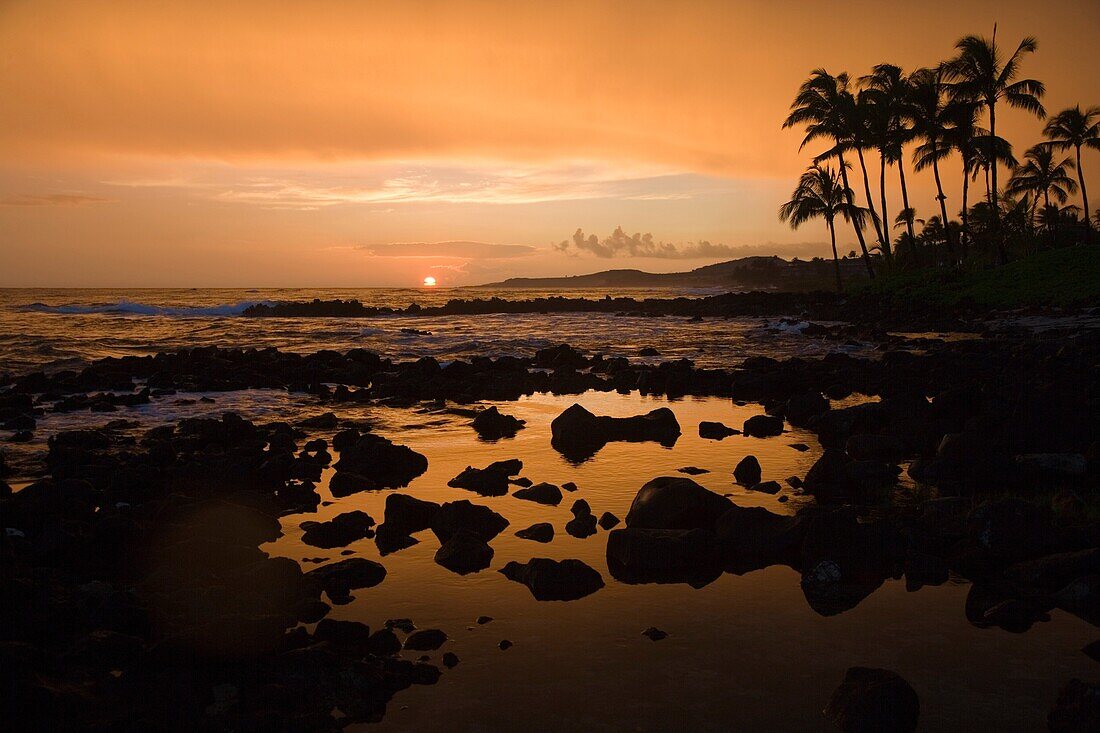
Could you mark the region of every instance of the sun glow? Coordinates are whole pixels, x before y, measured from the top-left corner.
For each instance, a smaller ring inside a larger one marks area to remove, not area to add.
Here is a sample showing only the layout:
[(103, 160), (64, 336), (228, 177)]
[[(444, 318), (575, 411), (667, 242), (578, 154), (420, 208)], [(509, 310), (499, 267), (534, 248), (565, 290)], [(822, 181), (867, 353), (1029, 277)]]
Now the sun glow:
[(435, 287), (437, 283), (436, 278), (430, 276), (426, 276), (423, 280), (423, 287)]

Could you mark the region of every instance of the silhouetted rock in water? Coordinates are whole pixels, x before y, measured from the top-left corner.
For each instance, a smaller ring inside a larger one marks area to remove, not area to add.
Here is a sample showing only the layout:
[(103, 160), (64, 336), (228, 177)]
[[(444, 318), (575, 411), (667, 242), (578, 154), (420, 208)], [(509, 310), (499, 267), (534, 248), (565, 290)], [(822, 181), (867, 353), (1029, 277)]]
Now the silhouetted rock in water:
[(644, 529), (692, 529), (699, 528), (713, 530), (718, 518), (733, 505), (729, 500), (710, 491), (690, 479), (679, 477), (658, 477), (645, 484), (635, 496), (625, 520), (628, 527)]
[(491, 547), (476, 534), (466, 530), (460, 530), (453, 533), (447, 541), (443, 543), (435, 555), (435, 562), (456, 573), (463, 575), (479, 571), (489, 567), (494, 553)]
[(906, 447), (898, 437), (887, 435), (863, 434), (849, 436), (845, 446), (845, 450), (849, 457), (857, 461), (876, 461), (882, 463), (896, 463), (903, 460), (907, 452)]
[(507, 527), (510, 522), (487, 506), (475, 505), (466, 500), (444, 503), (433, 516), (430, 528), (443, 544), (448, 541), (453, 534), (461, 530), (466, 530), (481, 538), (484, 542), (489, 542)]
[(381, 564), (364, 558), (351, 558), (322, 566), (306, 573), (306, 577), (317, 582), (329, 595), (345, 596), (352, 590), (372, 587), (381, 583), (386, 575), (386, 570)]
[(384, 486), (377, 481), (349, 471), (337, 471), (330, 479), (329, 488), (334, 497), (344, 497), (364, 491), (383, 490)]
[(378, 535), (387, 534), (391, 536), (407, 535), (427, 529), (431, 527), (432, 521), (440, 509), (441, 505), (398, 493), (390, 493), (386, 498), (383, 524), (378, 527)]
[(447, 641), (448, 637), (446, 633), (438, 629), (423, 629), (412, 632), (406, 639), (403, 646), (405, 650), (422, 651), (432, 651), (437, 649)]
[(747, 486), (751, 486), (760, 482), (762, 474), (761, 467), (757, 458), (751, 454), (743, 458), (736, 466), (733, 473), (736, 481), (741, 484)]
[(364, 655), (372, 653), (371, 634), (370, 628), (365, 624), (356, 621), (323, 619), (316, 626), (312, 636), (315, 641), (322, 642), (328, 642), (335, 646), (341, 647), (343, 651)]
[(344, 547), (354, 541), (372, 536), (371, 528), (375, 525), (375, 520), (364, 512), (357, 510), (340, 514), (326, 522), (307, 521), (300, 524), (303, 530), (302, 541), (306, 544), (317, 547), (326, 548)]
[(427, 458), (405, 446), (395, 444), (388, 440), (371, 432), (361, 436), (358, 441), (341, 452), (340, 460), (334, 465), (338, 472), (345, 471), (362, 476), (376, 483), (383, 488), (398, 488), (406, 485), (426, 471), (428, 466)]
[(591, 508), (586, 499), (576, 499), (570, 509), (571, 514), (575, 517), (587, 516), (592, 514)]
[(454, 652), (447, 652), (442, 655), (441, 660), (444, 666), (449, 669), (452, 669), (458, 665), (460, 661), (459, 657)]
[(509, 579), (527, 586), (536, 600), (545, 601), (558, 600), (562, 601), (577, 600), (595, 592), (604, 586), (603, 580), (598, 572), (580, 560), (570, 559), (559, 561), (546, 558), (534, 558), (525, 564), (512, 561), (507, 564), (499, 571)]
[(551, 425), (553, 446), (570, 460), (582, 461), (592, 456), (609, 442), (618, 441), (637, 442), (654, 441), (666, 446), (674, 445), (681, 431), (674, 414), (669, 408), (658, 408), (644, 415), (622, 418), (595, 415), (578, 404), (574, 404), (554, 419)]
[(1094, 733), (1100, 724), (1100, 686), (1074, 678), (1069, 681), (1060, 691), (1056, 701), (1048, 714), (1047, 720), (1049, 733)]
[(949, 567), (944, 558), (929, 554), (915, 552), (909, 554), (905, 561), (904, 570), (907, 590), (914, 591), (926, 585), (941, 585), (949, 580)]
[(1080, 577), (1071, 582), (1053, 595), (1053, 599), (1059, 608), (1075, 615), (1094, 625), (1100, 625), (1100, 575), (1094, 574)]
[(660, 356), (660, 352), (656, 348), (652, 347), (644, 347), (638, 351), (638, 355), (644, 357), (653, 357)]
[(563, 495), (559, 487), (549, 483), (543, 482), (526, 488), (522, 488), (512, 493), (515, 498), (531, 501), (542, 504), (556, 506), (562, 501)]
[(355, 428), (350, 428), (341, 431), (335, 434), (332, 440), (332, 446), (335, 451), (342, 452), (352, 447), (359, 441), (361, 434), (359, 430)]
[(746, 436), (764, 438), (779, 435), (783, 432), (783, 419), (779, 417), (775, 417), (771, 415), (754, 415), (746, 420), (743, 426), (742, 431)]
[(731, 505), (730, 509), (717, 520), (715, 532), (727, 569), (739, 573), (775, 564), (797, 565), (805, 533), (804, 521), (802, 517), (775, 514), (762, 507), (743, 507)]
[[(797, 427), (806, 427), (811, 419), (829, 410), (830, 406), (829, 401), (818, 392), (790, 396), (784, 407), (783, 414), (787, 421)], [(782, 430), (782, 424), (778, 427)]]
[(606, 530), (610, 530), (619, 524), (621, 520), (611, 512), (604, 512), (599, 518), (598, 523), (600, 527)]
[(687, 466), (676, 469), (678, 472), (683, 473), (689, 475), (700, 475), (704, 474), (709, 473), (709, 470), (697, 467), (691, 466)]
[(699, 434), (701, 438), (717, 440), (721, 440), (727, 437), (740, 434), (740, 431), (729, 427), (720, 422), (716, 422), (702, 421), (699, 426)]
[(513, 642), (506, 639), (502, 639), (498, 644), (498, 648), (503, 651), (507, 650), (513, 646)]
[(581, 540), (596, 534), (597, 520), (595, 516), (589, 513), (576, 516), (565, 524), (566, 533)]
[(755, 484), (748, 488), (752, 491), (774, 495), (778, 493), (781, 489), (781, 487), (779, 483), (775, 481), (768, 481)]
[(642, 632), (642, 635), (648, 638), (652, 641), (659, 641), (668, 637), (668, 634), (662, 630), (655, 627), (649, 627)]
[(803, 443), (794, 443), (788, 446), (800, 452), (805, 452), (809, 450), (809, 446)]
[(812, 494), (821, 502), (830, 502), (843, 501), (852, 497), (864, 497), (875, 491), (892, 486), (896, 483), (900, 470), (897, 466), (881, 462), (868, 460), (852, 460), (842, 451), (827, 449), (807, 473), (803, 484), (806, 492)]
[(565, 491), (570, 492), (574, 492), (578, 490), (577, 484), (573, 482), (566, 482), (561, 485), (561, 488)]
[(448, 482), (448, 486), (455, 488), (461, 488), (473, 491), (483, 496), (502, 496), (508, 493), (510, 482), (510, 477), (517, 475), (522, 469), (522, 462), (516, 459), (495, 462), (483, 469), (474, 468), (469, 466), (457, 476)]
[(407, 634), (410, 634), (417, 629), (415, 625), (410, 618), (400, 618), (396, 619), (389, 619), (385, 622), (386, 628), (396, 628)]
[(300, 420), (297, 424), (301, 427), (309, 429), (328, 430), (335, 429), (339, 423), (337, 416), (331, 412), (327, 412), (320, 415)]
[(685, 583), (699, 588), (718, 578), (722, 571), (721, 558), (715, 536), (711, 531), (701, 529), (681, 530), (657, 529), (643, 529), (629, 527), (609, 532), (606, 553), (608, 568), (614, 578), (627, 583)]
[(844, 679), (834, 692), (823, 712), (826, 718), (845, 733), (863, 733), (871, 731), (886, 733), (911, 733), (916, 729), (920, 713), (920, 702), (917, 694), (910, 684), (894, 672), (888, 670), (862, 667), (853, 667), (848, 669)]
[(554, 537), (554, 532), (553, 525), (549, 523), (537, 523), (518, 531), (514, 534), (520, 538), (543, 543), (547, 543), (552, 541)]
[(515, 436), (517, 432), (525, 427), (525, 421), (500, 413), (495, 405), (480, 412), (473, 420), (471, 424), (474, 429), (482, 439), (491, 440)]
[(482, 625), (492, 622), (493, 618), (489, 616), (481, 615), (476, 620), (477, 625)]

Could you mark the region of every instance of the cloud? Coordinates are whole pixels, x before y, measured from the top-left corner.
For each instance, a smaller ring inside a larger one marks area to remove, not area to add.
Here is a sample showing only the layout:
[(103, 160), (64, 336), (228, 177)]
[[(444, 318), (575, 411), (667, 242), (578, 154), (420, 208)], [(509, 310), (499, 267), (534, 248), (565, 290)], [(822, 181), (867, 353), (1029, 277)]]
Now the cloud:
[(527, 256), (535, 253), (537, 248), (527, 245), (489, 243), (470, 241), (445, 241), (441, 242), (418, 242), (365, 245), (358, 248), (373, 256), (414, 258), (425, 257), (441, 257), (471, 259), (503, 259)]
[(70, 207), (113, 202), (111, 199), (93, 196), (77, 194), (48, 194), (44, 195), (16, 194), (0, 199), (0, 206), (13, 207), (66, 206)]

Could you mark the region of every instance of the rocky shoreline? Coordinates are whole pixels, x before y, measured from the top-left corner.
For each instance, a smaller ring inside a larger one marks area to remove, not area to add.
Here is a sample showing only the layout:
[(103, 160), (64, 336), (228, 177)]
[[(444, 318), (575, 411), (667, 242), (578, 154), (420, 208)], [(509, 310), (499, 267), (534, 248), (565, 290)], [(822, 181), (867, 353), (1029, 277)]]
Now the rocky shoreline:
[[(60, 730), (338, 730), (351, 722), (378, 720), (392, 694), (412, 684), (431, 684), (443, 670), (397, 655), (439, 640), (400, 620), (372, 632), (362, 623), (325, 620), (330, 608), (386, 577), (381, 563), (353, 557), (305, 572), (292, 560), (267, 557), (257, 546), (280, 535), (279, 515), (317, 508), (320, 471), (334, 463), (333, 493), (401, 488), (426, 469), (427, 458), (338, 415), (343, 405), (430, 405), (462, 412), (489, 436), (511, 436), (524, 425), (499, 411), (446, 407), (544, 392), (633, 391), (672, 398), (702, 394), (761, 404), (760, 413), (741, 426), (701, 425), (714, 440), (739, 432), (766, 437), (790, 423), (815, 433), (825, 453), (804, 476), (788, 479), (817, 501), (792, 516), (737, 505), (687, 478), (638, 476), (640, 489), (624, 521), (603, 516), (608, 572), (620, 582), (709, 582), (721, 575), (781, 564), (797, 570), (809, 605), (825, 616), (852, 608), (889, 578), (904, 578), (911, 588), (962, 577), (972, 582), (965, 613), (974, 625), (1022, 632), (1057, 608), (1100, 624), (1100, 521), (1094, 519), (1100, 476), (1100, 336), (1087, 331), (1044, 338), (1011, 335), (958, 342), (930, 341), (916, 351), (887, 340), (879, 358), (749, 359), (727, 369), (699, 369), (686, 360), (649, 365), (559, 346), (523, 358), (393, 361), (360, 349), (300, 356), (275, 350), (201, 349), (100, 361), (81, 370), (7, 378), (0, 387), (0, 427), (15, 435), (32, 433), (46, 412), (110, 413), (125, 405), (171, 399), (177, 391), (283, 390), (330, 411), (302, 424), (254, 423), (234, 415), (186, 419), (133, 437), (108, 426), (60, 432), (50, 437), (44, 476), (16, 492), (0, 479), (4, 566), (0, 663), (5, 671), (5, 715)], [(370, 537), (395, 552), (429, 529), (441, 543), (435, 561), (460, 575), (490, 566), (493, 540), (508, 523), (486, 506), (465, 501), (436, 504), (391, 493), (382, 522), (351, 513), (305, 528), (317, 546), (341, 546), (349, 538)], [(675, 441), (682, 429), (669, 409), (618, 420), (571, 407), (553, 422), (553, 446), (568, 460), (582, 462), (611, 441)], [(600, 591), (601, 572), (577, 561), (508, 563), (501, 571), (540, 599), (568, 600)], [(1097, 718), (1097, 687), (1074, 680), (1051, 716), (1052, 731)], [(520, 467), (508, 464), (456, 476), (454, 486), (507, 493)], [(555, 505), (564, 498), (558, 486), (521, 484), (522, 498)], [(596, 516), (579, 500), (569, 534), (596, 532)], [(931, 498), (895, 496), (902, 472), (928, 489)], [(739, 482), (769, 492), (747, 458), (736, 474)], [(851, 672), (857, 690), (868, 679), (898, 683), (873, 671)], [(874, 399), (849, 406), (835, 404), (855, 392)], [(531, 539), (549, 541), (536, 524)]]

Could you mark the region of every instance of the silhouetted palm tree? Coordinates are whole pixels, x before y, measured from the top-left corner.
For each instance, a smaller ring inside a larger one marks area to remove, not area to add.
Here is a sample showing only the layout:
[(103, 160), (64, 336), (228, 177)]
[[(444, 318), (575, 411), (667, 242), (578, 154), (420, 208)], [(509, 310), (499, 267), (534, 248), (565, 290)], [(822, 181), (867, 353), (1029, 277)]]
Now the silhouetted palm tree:
[(792, 193), (791, 200), (782, 205), (779, 210), (780, 221), (788, 222), (794, 230), (802, 224), (816, 218), (824, 218), (829, 231), (834, 262), (837, 290), (842, 293), (842, 284), (834, 222), (837, 215), (855, 224), (857, 231), (862, 227), (865, 211), (851, 203), (852, 192), (832, 168), (814, 164), (803, 173), (798, 185)]
[(989, 132), (977, 125), (978, 105), (960, 100), (952, 100), (948, 107), (946, 116), (950, 125), (946, 137), (947, 141), (955, 151), (959, 153), (963, 170), (961, 203), (962, 231), (960, 236), (961, 256), (965, 258), (969, 240), (972, 236), (969, 224), (969, 183), (979, 169), (975, 148), (975, 140)]
[(992, 206), (998, 206), (995, 196), (1000, 193), (993, 187), (993, 177), (998, 166), (1003, 166), (1011, 169), (1016, 167), (1018, 162), (1014, 155), (1011, 144), (1004, 138), (985, 133), (972, 139), (972, 175), (975, 179), (980, 171), (984, 173), (986, 188), (986, 200)]
[[(942, 68), (930, 69), (925, 68), (914, 71), (910, 77), (910, 102), (907, 108), (907, 114), (913, 125), (913, 133), (924, 141), (913, 153), (915, 170), (920, 171), (932, 167), (937, 190), (937, 198), (940, 209), (940, 222), (948, 221), (946, 201), (938, 164), (949, 155), (952, 148), (948, 135), (952, 119), (952, 108), (946, 95), (947, 89)], [(950, 227), (943, 229), (949, 258), (953, 263), (958, 259)]]
[[(1031, 112), (1040, 117), (1046, 116), (1040, 100), (1045, 91), (1044, 84), (1034, 79), (1017, 80), (1023, 56), (1037, 50), (1037, 40), (1032, 37), (1025, 37), (1011, 56), (1005, 61), (996, 44), (996, 25), (992, 39), (970, 35), (959, 40), (956, 45), (958, 56), (945, 64), (955, 96), (960, 100), (977, 102), (984, 106), (988, 115), (990, 136), (996, 137), (996, 116), (997, 102), (1003, 100), (1010, 106)], [(994, 217), (993, 230), (1000, 262), (1007, 262), (1007, 251), (1003, 239), (998, 236), (997, 205), (997, 166), (995, 158), (991, 167), (991, 207)]]
[(1062, 150), (1074, 147), (1076, 155), (1076, 166), (1082, 198), (1085, 224), (1086, 244), (1091, 241), (1091, 223), (1087, 214), (1089, 207), (1086, 186), (1081, 161), (1082, 146), (1100, 150), (1100, 107), (1093, 107), (1083, 112), (1078, 104), (1059, 113), (1049, 120), (1044, 130), (1044, 134), (1052, 144)]
[(1078, 186), (1068, 173), (1076, 168), (1073, 160), (1067, 157), (1058, 162), (1055, 157), (1053, 147), (1047, 143), (1031, 147), (1024, 155), (1024, 162), (1016, 166), (1005, 190), (1011, 194), (1030, 194), (1035, 198), (1030, 209), (1033, 214), (1040, 196), (1045, 206), (1050, 207), (1052, 197), (1058, 204), (1064, 204), (1069, 195), (1076, 192)]
[[(874, 144), (880, 155), (880, 181), (881, 215), (884, 222), (888, 220), (888, 211), (885, 182), (886, 167), (897, 163), (904, 210), (910, 210), (902, 154), (904, 145), (911, 141), (913, 136), (912, 130), (905, 123), (910, 102), (910, 87), (909, 80), (900, 67), (892, 64), (877, 64), (871, 74), (861, 78), (860, 82), (864, 85), (863, 96), (871, 107), (868, 122)], [(910, 216), (904, 219), (910, 240), (915, 238)], [(884, 253), (887, 258), (892, 255), (887, 247)]]
[[(850, 89), (850, 78), (846, 72), (833, 76), (823, 69), (816, 69), (801, 86), (784, 123), (784, 128), (800, 125), (806, 125), (806, 134), (800, 146), (800, 150), (811, 141), (821, 138), (833, 140), (833, 148), (816, 158), (817, 162), (833, 156), (837, 158), (847, 203), (854, 208), (854, 198), (849, 184), (844, 153), (855, 146), (851, 123), (855, 101)], [(874, 271), (860, 224), (852, 220), (853, 225), (870, 278), (874, 278)]]
[(847, 119), (847, 125), (852, 134), (852, 147), (856, 152), (863, 180), (866, 202), (881, 250), (885, 256), (889, 250), (888, 235), (884, 233), (885, 226), (880, 224), (880, 219), (875, 207), (863, 151), (876, 149), (876, 136), (872, 126), (874, 112), (870, 100), (861, 92), (853, 97), (854, 103), (845, 106), (845, 115)]

